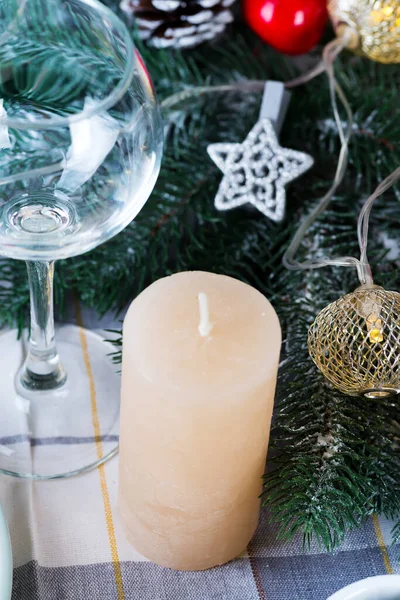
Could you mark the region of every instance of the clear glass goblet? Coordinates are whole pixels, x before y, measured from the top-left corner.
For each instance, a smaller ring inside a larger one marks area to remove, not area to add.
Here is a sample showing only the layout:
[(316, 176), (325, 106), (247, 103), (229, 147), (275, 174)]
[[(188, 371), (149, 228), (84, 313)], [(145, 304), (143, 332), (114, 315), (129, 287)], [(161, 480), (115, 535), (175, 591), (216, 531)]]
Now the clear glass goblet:
[(3, 0), (0, 4), (0, 255), (27, 261), (31, 300), (31, 328), (25, 355), (14, 331), (3, 333), (0, 339), (2, 362), (0, 393), (0, 472), (28, 478), (62, 477), (76, 473), (103, 462), (116, 451), (118, 444), (120, 378), (108, 355), (111, 350), (101, 337), (80, 327), (60, 328), (56, 347), (53, 312), (53, 283), (54, 261), (87, 252), (118, 233), (131, 222), (144, 205), (156, 182), (162, 151), (162, 127), (153, 87), (148, 72), (125, 27), (111, 11), (95, 0)]

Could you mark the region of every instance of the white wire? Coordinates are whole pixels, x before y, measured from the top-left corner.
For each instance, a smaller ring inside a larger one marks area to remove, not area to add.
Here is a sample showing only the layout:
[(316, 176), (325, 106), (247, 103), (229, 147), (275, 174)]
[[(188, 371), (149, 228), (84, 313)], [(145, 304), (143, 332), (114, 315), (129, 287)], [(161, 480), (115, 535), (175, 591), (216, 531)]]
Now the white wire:
[(168, 109), (180, 103), (193, 97), (197, 98), (205, 94), (211, 93), (234, 92), (232, 91), (247, 92), (256, 92), (264, 90), (266, 81), (262, 80), (246, 80), (242, 81), (238, 81), (231, 84), (216, 86), (198, 86), (189, 88), (176, 93), (164, 99), (161, 103), (161, 109)]
[[(334, 77), (333, 64), (337, 54), (344, 48), (344, 40), (336, 39), (325, 47), (323, 55), (323, 61), (328, 77), (332, 107), (341, 142), (341, 148), (334, 180), (330, 188), (310, 214), (302, 222), (283, 258), (283, 263), (288, 269), (295, 270), (300, 269), (304, 270), (321, 268), (330, 265), (357, 267), (360, 275), (362, 271), (357, 258), (348, 256), (330, 259), (298, 261), (294, 258), (309, 228), (326, 209), (339, 186), (342, 182), (346, 171), (348, 160), (348, 146), (351, 138), (353, 126), (353, 115), (350, 106), (342, 89)], [(347, 127), (344, 131), (337, 104), (336, 95), (338, 96), (346, 112), (347, 118)]]
[[(353, 117), (351, 109), (343, 91), (335, 79), (333, 66), (335, 58), (344, 46), (340, 44), (340, 39), (327, 45), (324, 51), (323, 60), (328, 77), (333, 111), (341, 142), (341, 148), (335, 177), (331, 187), (315, 208), (306, 218), (300, 226), (283, 258), (284, 265), (289, 269), (315, 269), (330, 265), (335, 266), (356, 266), (361, 284), (373, 284), (373, 278), (367, 255), (369, 224), (371, 210), (376, 199), (400, 179), (400, 167), (379, 184), (375, 191), (364, 204), (358, 219), (357, 232), (360, 251), (360, 259), (353, 257), (342, 257), (330, 259), (314, 260), (305, 261), (301, 263), (295, 260), (294, 257), (300, 246), (309, 228), (321, 214), (325, 211), (337, 189), (343, 180), (346, 171), (348, 159), (348, 146), (351, 138), (353, 125)], [(346, 112), (348, 121), (346, 131), (344, 132), (336, 101), (337, 94)]]
[[(322, 61), (312, 70), (285, 84), (285, 87), (290, 88), (306, 83), (325, 71), (328, 77), (332, 108), (341, 144), (337, 167), (332, 185), (316, 206), (301, 224), (283, 257), (283, 263), (287, 269), (300, 270), (316, 269), (328, 266), (356, 267), (361, 284), (374, 283), (367, 255), (369, 220), (374, 201), (396, 182), (400, 179), (400, 167), (379, 184), (376, 190), (367, 200), (363, 206), (358, 219), (357, 232), (360, 249), (360, 259), (350, 256), (346, 256), (329, 259), (298, 261), (294, 258), (309, 228), (326, 209), (344, 178), (348, 163), (348, 149), (353, 130), (353, 114), (344, 92), (334, 76), (334, 62), (339, 53), (347, 46), (348, 40), (344, 37), (340, 37), (327, 44), (323, 52)], [(160, 105), (165, 109), (170, 108), (183, 101), (209, 93), (237, 92), (254, 92), (263, 91), (265, 87), (265, 81), (255, 80), (246, 80), (218, 86), (204, 86), (192, 87), (167, 97)], [(347, 115), (347, 126), (344, 130), (337, 103), (338, 97)]]
[(373, 205), (376, 199), (396, 183), (400, 178), (400, 166), (395, 171), (388, 176), (383, 182), (381, 182), (375, 191), (367, 200), (364, 204), (358, 219), (358, 228), (357, 226), (358, 239), (361, 253), (360, 262), (368, 264), (367, 252), (369, 224), (370, 216)]

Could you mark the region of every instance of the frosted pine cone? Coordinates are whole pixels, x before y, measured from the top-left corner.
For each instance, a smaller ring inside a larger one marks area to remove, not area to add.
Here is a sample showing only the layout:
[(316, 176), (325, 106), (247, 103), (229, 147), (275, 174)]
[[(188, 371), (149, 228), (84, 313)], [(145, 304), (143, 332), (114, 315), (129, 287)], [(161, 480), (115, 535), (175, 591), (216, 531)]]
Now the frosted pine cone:
[(169, 47), (181, 48), (194, 46), (211, 39), (223, 32), (227, 24), (231, 22), (233, 18), (230, 8), (235, 0), (122, 0), (120, 6), (125, 13), (131, 16), (135, 16), (142, 39), (151, 40), (153, 45), (160, 48)]

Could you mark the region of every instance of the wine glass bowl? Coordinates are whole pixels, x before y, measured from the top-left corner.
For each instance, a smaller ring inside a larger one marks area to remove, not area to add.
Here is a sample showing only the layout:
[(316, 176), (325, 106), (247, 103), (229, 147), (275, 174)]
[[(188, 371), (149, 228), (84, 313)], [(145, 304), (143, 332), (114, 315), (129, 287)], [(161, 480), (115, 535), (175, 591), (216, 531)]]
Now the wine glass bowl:
[(110, 12), (100, 5), (74, 0), (62, 1), (28, 0), (14, 19), (2, 18), (5, 10), (9, 12), (15, 3), (9, 1), (0, 10), (0, 23), (10, 22), (0, 34), (0, 100), (0, 253), (10, 257), (28, 260), (54, 260), (80, 254), (89, 250), (120, 232), (139, 212), (153, 187), (158, 171), (161, 152), (161, 126), (153, 88), (143, 62), (132, 45), (127, 31)]
[[(5, 421), (0, 427), (0, 449), (6, 446), (6, 452), (0, 453), (0, 471), (20, 476), (40, 478), (64, 476), (100, 463), (117, 449), (119, 391), (118, 375), (107, 355), (109, 351), (103, 341), (82, 330), (67, 330), (64, 351), (57, 352), (54, 340), (52, 289), (54, 261), (87, 252), (117, 234), (130, 223), (142, 208), (153, 188), (159, 171), (162, 151), (162, 124), (150, 76), (125, 27), (111, 11), (95, 0), (6, 0), (0, 4), (0, 255), (27, 261), (31, 296), (31, 336), (22, 367), (13, 383), (14, 394), (28, 402), (29, 410), (22, 411), (9, 403)], [(78, 438), (81, 451), (74, 449), (65, 461), (61, 440)], [(83, 423), (75, 427), (68, 416), (74, 410)], [(56, 440), (47, 453), (43, 452), (43, 438)], [(106, 448), (100, 448), (98, 438), (115, 440)], [(103, 371), (92, 364), (94, 360), (105, 363)], [(98, 370), (100, 381), (96, 388), (93, 372)]]

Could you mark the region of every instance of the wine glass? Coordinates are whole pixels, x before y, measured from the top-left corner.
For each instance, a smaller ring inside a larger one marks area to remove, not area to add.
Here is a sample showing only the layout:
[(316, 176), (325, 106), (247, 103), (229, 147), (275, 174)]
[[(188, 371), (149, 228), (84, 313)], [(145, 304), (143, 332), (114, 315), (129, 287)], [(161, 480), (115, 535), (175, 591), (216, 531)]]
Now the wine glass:
[[(23, 357), (23, 343), (16, 341), (16, 331), (4, 332), (0, 338), (2, 361), (0, 392), (0, 472), (27, 478), (47, 478), (67, 476), (102, 463), (118, 449), (120, 375), (109, 357), (110, 348), (102, 338), (80, 327), (64, 326), (57, 332), (58, 342), (56, 348), (53, 312), (53, 283), (54, 261), (87, 252), (117, 234), (132, 221), (143, 206), (152, 190), (159, 171), (162, 149), (162, 125), (150, 76), (123, 23), (107, 8), (95, 0), (3, 0), (0, 4), (0, 255), (27, 261), (31, 301), (30, 337)], [(81, 321), (77, 304), (77, 320)]]

